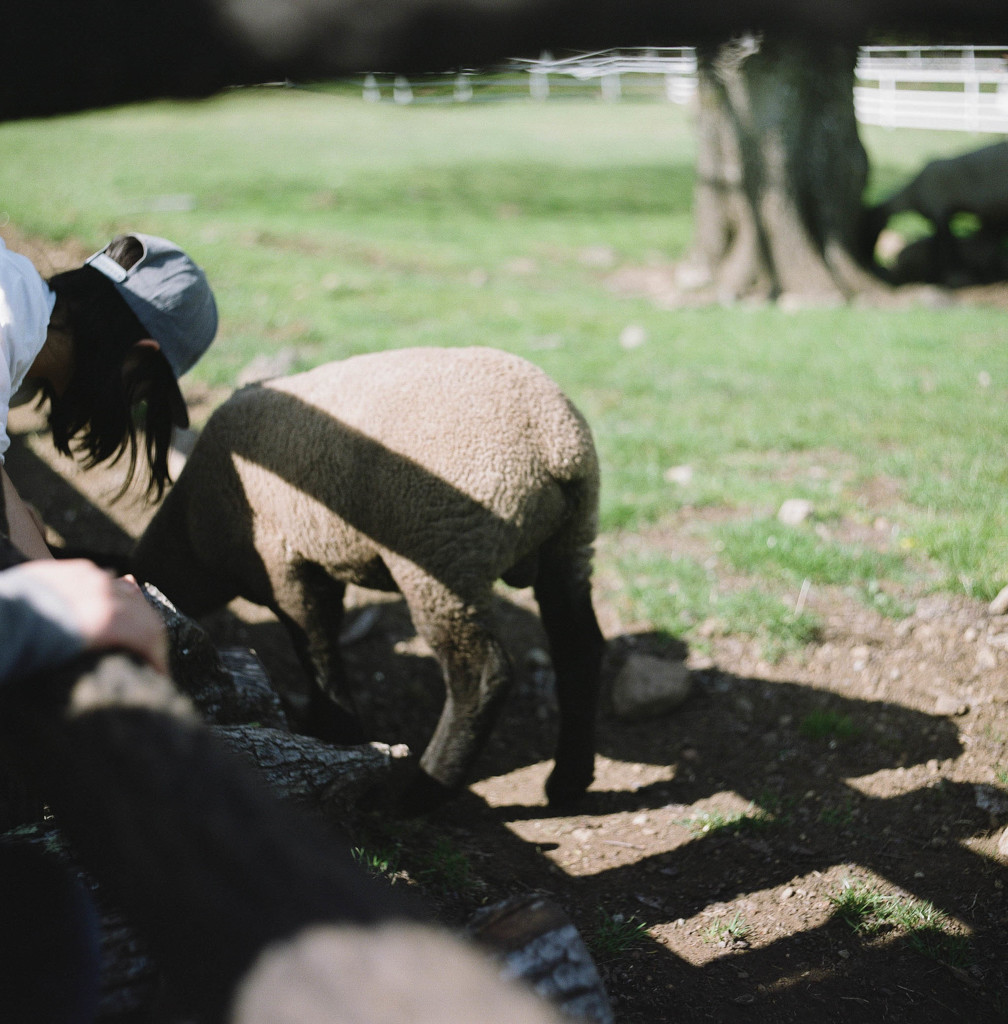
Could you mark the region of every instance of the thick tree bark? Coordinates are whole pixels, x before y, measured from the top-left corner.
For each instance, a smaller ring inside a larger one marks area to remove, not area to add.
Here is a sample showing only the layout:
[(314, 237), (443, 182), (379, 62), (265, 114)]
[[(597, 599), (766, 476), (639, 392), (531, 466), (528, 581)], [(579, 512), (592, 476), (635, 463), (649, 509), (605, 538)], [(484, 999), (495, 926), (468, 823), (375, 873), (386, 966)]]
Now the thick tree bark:
[(790, 293), (813, 300), (838, 300), (878, 287), (878, 281), (860, 265), (859, 236), (868, 164), (858, 133), (853, 104), (853, 80), (856, 45), (766, 36), (745, 38), (699, 50), (698, 137), (694, 248), (683, 273), (683, 282), (710, 290), (717, 298), (731, 300), (751, 296), (774, 299)]

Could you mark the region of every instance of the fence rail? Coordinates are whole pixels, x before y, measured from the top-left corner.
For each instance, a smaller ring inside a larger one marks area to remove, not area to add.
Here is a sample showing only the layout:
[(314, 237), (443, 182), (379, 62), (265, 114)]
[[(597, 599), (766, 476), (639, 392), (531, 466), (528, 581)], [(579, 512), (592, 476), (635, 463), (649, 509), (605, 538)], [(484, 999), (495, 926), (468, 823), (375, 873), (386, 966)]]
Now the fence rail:
[[(374, 102), (390, 99), (398, 103), (475, 102), (529, 97), (539, 100), (591, 95), (613, 102), (625, 99), (661, 100), (688, 105), (696, 92), (697, 62), (694, 48), (678, 47), (641, 50), (607, 50), (556, 59), (546, 53), (537, 60), (515, 60), (495, 70), (413, 79), (366, 76), (363, 97)], [(1004, 46), (862, 47), (855, 71), (854, 104), (859, 122), (866, 124), (1008, 134), (1008, 45)]]

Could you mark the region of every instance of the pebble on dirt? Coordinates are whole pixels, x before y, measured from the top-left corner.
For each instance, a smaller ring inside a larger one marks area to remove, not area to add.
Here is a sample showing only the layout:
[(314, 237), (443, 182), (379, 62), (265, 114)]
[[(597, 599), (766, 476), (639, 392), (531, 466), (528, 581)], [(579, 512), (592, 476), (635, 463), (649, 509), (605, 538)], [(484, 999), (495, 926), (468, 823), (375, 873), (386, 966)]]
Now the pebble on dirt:
[(628, 721), (654, 717), (667, 714), (679, 707), (688, 697), (692, 689), (690, 674), (685, 663), (666, 660), (643, 654), (631, 654), (613, 682), (611, 701), (613, 713), (620, 719)]

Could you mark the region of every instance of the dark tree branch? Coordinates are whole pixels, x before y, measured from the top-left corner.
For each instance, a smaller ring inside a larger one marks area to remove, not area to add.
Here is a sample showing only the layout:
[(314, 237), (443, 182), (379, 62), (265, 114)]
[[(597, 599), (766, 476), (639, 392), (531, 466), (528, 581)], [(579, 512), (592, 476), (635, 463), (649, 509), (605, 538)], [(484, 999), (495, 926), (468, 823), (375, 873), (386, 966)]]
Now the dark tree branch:
[(1001, 6), (988, 0), (935, 0), (927, 5), (908, 0), (827, 0), (813, 5), (802, 0), (629, 0), (617, 5), (608, 0), (200, 0), (146, 3), (124, 0), (69, 4), (54, 0), (21, 5), (0, 72), (0, 120), (45, 115), (160, 97), (202, 97), (231, 86), (289, 78), (304, 81), (386, 69), (410, 73), (485, 66), (515, 56), (536, 56), (543, 50), (679, 45), (724, 40), (742, 32), (760, 30), (855, 43), (881, 32), (912, 32), (922, 40), (971, 37), (973, 42), (1003, 42), (1004, 20)]

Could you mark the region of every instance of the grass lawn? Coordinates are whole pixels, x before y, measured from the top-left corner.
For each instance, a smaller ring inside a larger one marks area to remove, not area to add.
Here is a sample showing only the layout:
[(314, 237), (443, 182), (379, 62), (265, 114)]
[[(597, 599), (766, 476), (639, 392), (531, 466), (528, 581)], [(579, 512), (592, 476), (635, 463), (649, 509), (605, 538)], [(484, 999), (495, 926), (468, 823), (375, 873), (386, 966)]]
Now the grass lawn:
[[(621, 581), (629, 616), (647, 617), (655, 629), (686, 635), (714, 612), (733, 629), (767, 635), (771, 645), (803, 642), (816, 627), (780, 603), (774, 588), (806, 580), (854, 587), (876, 604), (886, 598), (885, 581), (960, 590), (987, 599), (1008, 581), (1008, 466), (1003, 453), (1008, 419), (1008, 351), (1004, 312), (978, 307), (901, 309), (661, 308), (645, 295), (612, 286), (622, 272), (666, 271), (689, 245), (694, 137), (689, 113), (662, 103), (555, 102), (399, 107), (332, 91), (240, 90), (201, 103), (145, 105), (0, 127), (0, 220), (52, 240), (74, 237), (93, 247), (127, 227), (174, 238), (206, 267), (217, 292), (222, 320), (220, 339), (193, 373), (211, 385), (229, 384), (257, 354), (289, 348), (299, 369), (359, 352), (413, 345), (492, 345), (525, 355), (551, 372), (584, 411), (595, 431), (604, 470), (600, 567)], [(930, 156), (979, 146), (988, 139), (963, 134), (865, 130), (875, 196), (886, 193)], [(749, 594), (717, 595), (704, 561), (670, 554), (646, 539), (686, 523), (716, 549), (722, 562), (757, 581)], [(781, 527), (775, 512), (788, 497), (809, 499), (814, 515), (798, 527)]]

